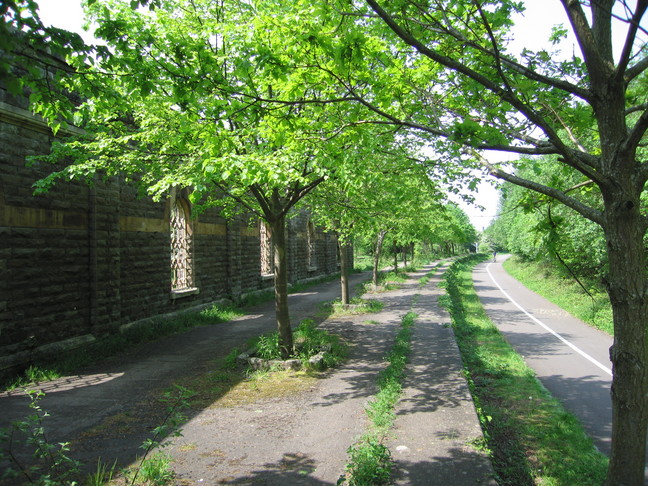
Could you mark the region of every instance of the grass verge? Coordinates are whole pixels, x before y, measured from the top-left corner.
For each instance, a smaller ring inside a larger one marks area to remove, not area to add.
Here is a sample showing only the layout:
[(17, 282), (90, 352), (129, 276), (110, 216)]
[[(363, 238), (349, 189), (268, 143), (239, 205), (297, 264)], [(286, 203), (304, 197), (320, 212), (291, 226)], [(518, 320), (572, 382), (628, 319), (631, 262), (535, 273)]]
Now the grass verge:
[(453, 325), (466, 370), (468, 380), (498, 481), (500, 485), (600, 485), (604, 481), (608, 459), (596, 450), (577, 419), (562, 406), (540, 383), (521, 357), (512, 349), (486, 315), (473, 288), (472, 279), (472, 267), (488, 257), (481, 255), (463, 258), (454, 263), (445, 274), (443, 281), (448, 294), (441, 300), (451, 313)]
[(599, 285), (589, 283), (585, 284), (592, 297), (587, 295), (577, 282), (573, 278), (563, 276), (556, 268), (546, 264), (531, 262), (524, 262), (514, 256), (505, 261), (503, 265), (507, 272), (527, 287), (586, 323), (613, 336), (613, 325), (612, 310), (609, 297), (603, 288)]
[(408, 356), (411, 350), (411, 330), (417, 317), (415, 313), (409, 312), (402, 318), (401, 326), (391, 350), (387, 357), (388, 365), (379, 375), (377, 380), (378, 392), (374, 398), (367, 404), (366, 411), (371, 425), (368, 431), (353, 445), (348, 449), (349, 461), (345, 469), (345, 473), (336, 484), (345, 484), (349, 486), (379, 485), (388, 484), (391, 476), (392, 461), (390, 451), (383, 443), (388, 431), (392, 427), (395, 417), (394, 408), (400, 397)]

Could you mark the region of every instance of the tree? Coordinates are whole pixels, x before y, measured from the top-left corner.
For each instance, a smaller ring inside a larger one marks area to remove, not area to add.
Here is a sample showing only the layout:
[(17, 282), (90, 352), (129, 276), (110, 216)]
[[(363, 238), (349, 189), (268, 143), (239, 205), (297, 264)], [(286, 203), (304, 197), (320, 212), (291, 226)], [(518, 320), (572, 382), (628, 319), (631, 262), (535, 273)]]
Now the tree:
[[(601, 281), (607, 272), (605, 241), (601, 227), (582, 217), (566, 206), (559, 204), (553, 199), (521, 187), (506, 183), (502, 189), (500, 215), (487, 230), (492, 240), (501, 242), (501, 246), (507, 248), (526, 259), (549, 262), (557, 265), (562, 272), (567, 272), (577, 279), (584, 277)], [(562, 190), (569, 193), (578, 193), (578, 197), (592, 206), (601, 208), (600, 196), (593, 189), (593, 185), (577, 174), (564, 173), (559, 177), (561, 165), (553, 156), (543, 156), (534, 161), (529, 161), (528, 167), (518, 167), (517, 175), (526, 179), (532, 171), (536, 179), (555, 184)]]
[[(335, 231), (343, 245), (354, 237), (367, 236), (374, 239), (373, 283), (377, 285), (379, 264), (383, 240), (388, 233), (401, 242), (417, 238), (443, 217), (444, 209), (442, 205), (445, 195), (429, 177), (425, 159), (416, 154), (416, 147), (397, 137), (391, 143), (387, 143), (389, 139), (367, 152), (362, 146), (357, 148), (357, 163), (352, 174), (348, 173), (343, 181), (333, 180), (315, 192), (309, 204), (318, 223)], [(374, 128), (368, 132), (377, 134), (370, 139), (379, 139), (378, 135), (385, 132), (383, 127)], [(348, 304), (348, 292), (343, 285), (343, 303)]]
[[(220, 206), (226, 215), (244, 213), (266, 221), (272, 236), (274, 250), (275, 306), (282, 357), (288, 357), (293, 351), (287, 296), (287, 270), (285, 229), (287, 214), (318, 186), (328, 179), (344, 179), (345, 167), (357, 161), (351, 147), (358, 145), (370, 151), (380, 140), (363, 139), (361, 125), (342, 130), (349, 110), (331, 103), (296, 103), (303, 95), (302, 88), (287, 74), (281, 52), (272, 48), (278, 41), (260, 24), (271, 21), (282, 2), (225, 2), (170, 0), (152, 2), (148, 8), (136, 8), (127, 0), (99, 0), (87, 3), (87, 14), (99, 26), (94, 34), (105, 41), (108, 47), (97, 51), (90, 64), (85, 56), (68, 59), (75, 74), (62, 80), (60, 88), (79, 94), (84, 101), (74, 108), (74, 118), (83, 124), (86, 135), (54, 144), (47, 161), (73, 160), (71, 164), (40, 181), (37, 190), (44, 190), (61, 178), (93, 179), (98, 174), (123, 176), (157, 199), (166, 196), (172, 187), (192, 188), (191, 201), (199, 207)], [(309, 96), (332, 98), (333, 89), (309, 87)], [(282, 98), (282, 103), (270, 103), (264, 99)]]
[(83, 60), (94, 50), (91, 46), (87, 46), (78, 34), (53, 27), (48, 27), (43, 24), (38, 15), (38, 4), (33, 0), (5, 0), (0, 5), (0, 82), (11, 95), (27, 97), (33, 109), (39, 112), (50, 124), (55, 133), (70, 120), (65, 120), (65, 115), (70, 113), (77, 99), (58, 88), (59, 82), (74, 73), (74, 69), (64, 62), (68, 55), (74, 55)]
[[(351, 76), (345, 70), (333, 75), (360, 104), (372, 110), (380, 122), (407, 127), (436, 146), (436, 150), (464, 167), (481, 164), (491, 175), (554, 198), (603, 228), (610, 268), (606, 283), (613, 307), (615, 335), (611, 353), (614, 370), (612, 390), (613, 412), (612, 451), (607, 479), (608, 484), (643, 484), (648, 414), (645, 391), (648, 387), (648, 337), (646, 331), (648, 304), (648, 282), (645, 271), (646, 255), (643, 240), (648, 224), (641, 198), (648, 175), (645, 147), (648, 122), (645, 77), (648, 60), (643, 21), (648, 2), (640, 0), (633, 4), (611, 0), (560, 0), (570, 28), (555, 27), (551, 40), (557, 47), (569, 29), (576, 37), (581, 54), (564, 55), (546, 50), (517, 54), (507, 49), (507, 34), (513, 13), (524, 9), (521, 3), (510, 1), (435, 2), (366, 0), (366, 4), (342, 2), (337, 6), (354, 41), (357, 71)], [(566, 170), (578, 173), (597, 188), (602, 207), (595, 207), (556, 186), (520, 176), (504, 167), (489, 163), (483, 154), (491, 149), (524, 155), (556, 154)], [(620, 25), (626, 30), (619, 55), (614, 58), (612, 24)], [(589, 138), (590, 120), (595, 120), (595, 146), (589, 147), (580, 140)]]

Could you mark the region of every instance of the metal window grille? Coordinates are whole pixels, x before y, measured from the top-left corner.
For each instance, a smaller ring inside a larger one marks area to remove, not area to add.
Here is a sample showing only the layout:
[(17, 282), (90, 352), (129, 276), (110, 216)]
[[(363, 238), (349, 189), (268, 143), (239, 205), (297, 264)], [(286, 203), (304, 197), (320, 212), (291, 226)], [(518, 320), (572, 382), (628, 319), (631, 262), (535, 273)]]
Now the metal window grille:
[(308, 248), (307, 263), (309, 268), (315, 268), (317, 263), (316, 256), (316, 244), (315, 231), (314, 224), (309, 220), (307, 227), (307, 242)]
[(272, 275), (274, 272), (274, 254), (271, 233), (268, 227), (264, 222), (260, 222), (259, 228), (260, 232), (260, 251), (261, 273), (263, 275)]
[(193, 287), (192, 236), (189, 225), (188, 210), (182, 202), (176, 199), (171, 206), (170, 216), (171, 238), (171, 270), (172, 290), (181, 290)]

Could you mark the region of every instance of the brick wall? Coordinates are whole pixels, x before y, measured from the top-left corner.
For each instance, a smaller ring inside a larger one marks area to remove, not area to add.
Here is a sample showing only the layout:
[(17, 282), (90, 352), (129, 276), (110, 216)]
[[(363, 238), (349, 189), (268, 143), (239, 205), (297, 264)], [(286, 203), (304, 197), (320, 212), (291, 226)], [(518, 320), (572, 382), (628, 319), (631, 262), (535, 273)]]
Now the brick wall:
[[(46, 196), (32, 196), (32, 184), (49, 173), (53, 167), (25, 165), (26, 156), (48, 153), (53, 137), (48, 129), (0, 90), (0, 377), (14, 372), (36, 359), (73, 347), (84, 345), (103, 335), (118, 332), (121, 326), (146, 318), (190, 308), (225, 299), (236, 300), (246, 293), (272, 287), (272, 280), (260, 275), (259, 229), (242, 221), (224, 221), (216, 210), (207, 211), (192, 221), (194, 282), (197, 290), (179, 295), (171, 291), (169, 201), (157, 202), (137, 197), (135, 190), (120, 180), (97, 181), (93, 186), (69, 182), (57, 184)], [(338, 272), (336, 240), (332, 235), (315, 230), (315, 252), (309, 259), (317, 262), (308, 266), (308, 215), (300, 213), (289, 220), (288, 230), (289, 281), (295, 282)]]

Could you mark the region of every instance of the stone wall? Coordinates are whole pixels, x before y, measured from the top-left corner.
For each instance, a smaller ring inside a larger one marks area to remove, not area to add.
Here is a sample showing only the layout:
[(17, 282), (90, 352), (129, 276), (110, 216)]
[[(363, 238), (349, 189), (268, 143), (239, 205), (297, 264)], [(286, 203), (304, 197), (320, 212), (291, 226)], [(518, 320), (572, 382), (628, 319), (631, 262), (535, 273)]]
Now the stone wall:
[[(259, 228), (240, 221), (224, 221), (216, 210), (209, 210), (192, 220), (194, 288), (187, 292), (171, 292), (170, 201), (155, 202), (137, 197), (135, 190), (118, 179), (98, 180), (91, 186), (76, 182), (58, 183), (46, 196), (33, 196), (32, 184), (54, 168), (36, 165), (26, 166), (26, 156), (47, 153), (54, 138), (48, 128), (0, 90), (0, 377), (13, 372), (35, 360), (62, 350), (84, 345), (106, 334), (118, 332), (122, 326), (146, 318), (193, 308), (223, 299), (238, 300), (242, 295), (272, 286), (272, 280), (260, 274)], [(314, 231), (314, 244), (309, 252), (308, 215), (300, 212), (288, 221), (289, 280), (295, 282), (338, 272), (337, 245), (334, 235)]]

